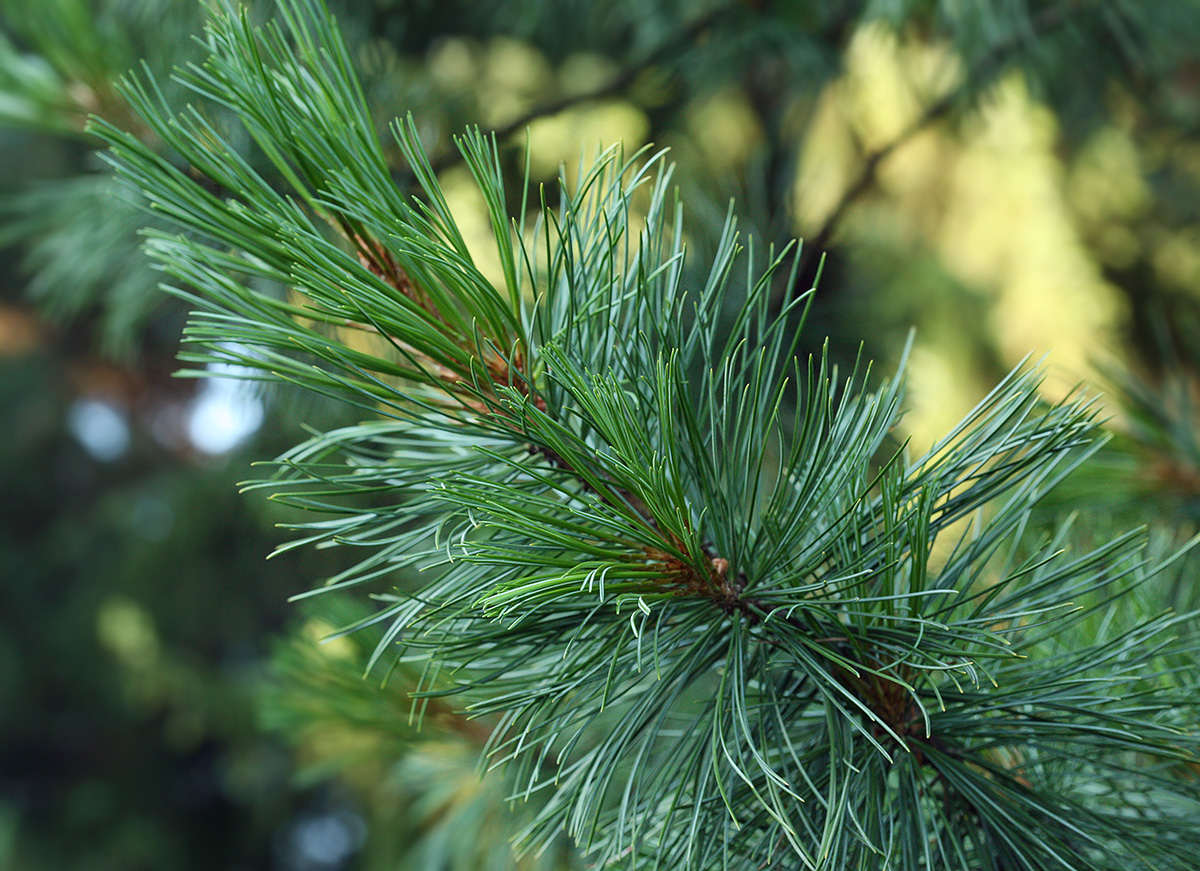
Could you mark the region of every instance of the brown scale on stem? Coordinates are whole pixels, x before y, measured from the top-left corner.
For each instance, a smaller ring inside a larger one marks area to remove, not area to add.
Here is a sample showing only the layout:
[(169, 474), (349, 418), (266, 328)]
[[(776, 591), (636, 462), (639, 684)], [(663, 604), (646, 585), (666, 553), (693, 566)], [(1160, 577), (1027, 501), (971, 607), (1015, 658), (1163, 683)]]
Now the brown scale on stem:
[[(353, 230), (342, 220), (337, 226), (342, 235), (353, 245), (360, 263), (374, 275), (415, 304), (432, 319), (441, 324), (446, 324), (445, 319), (428, 293), (408, 275), (389, 250), (378, 241)], [(534, 405), (542, 411), (547, 410), (544, 399), (532, 391), (525, 368), (526, 361), (518, 338), (506, 359), (501, 353), (489, 349), (480, 361), (487, 375), (487, 383), (493, 386), (509, 386), (531, 399)], [(447, 393), (462, 394), (462, 388), (476, 386), (471, 372), (462, 372), (424, 358), (421, 354), (401, 343), (430, 372), (447, 385)], [(466, 400), (466, 404), (477, 412), (502, 419), (510, 417), (499, 410), (497, 406), (475, 400)], [(466, 337), (461, 337), (460, 346), (467, 350)]]
[(436, 307), (422, 288), (414, 283), (388, 250), (378, 241), (350, 231), (345, 231), (354, 246), (360, 263), (371, 272), (400, 293), (406, 298), (411, 300), (438, 322), (443, 320)]
[(751, 603), (745, 600), (742, 595), (745, 583), (745, 576), (739, 575), (735, 578), (730, 578), (730, 562), (722, 557), (708, 556), (708, 571), (705, 579), (708, 595), (715, 604), (728, 614), (740, 612), (748, 616), (752, 624), (757, 623), (759, 619), (757, 614), (751, 608)]
[[(751, 607), (752, 603), (743, 598), (744, 576), (730, 577), (730, 563), (726, 558), (714, 555), (706, 548), (705, 559), (699, 571), (693, 563), (682, 560), (673, 553), (647, 548), (646, 552), (649, 560), (661, 567), (660, 579), (663, 585), (676, 588), (680, 594), (708, 599), (728, 615), (739, 613), (745, 614), (753, 624), (759, 623), (759, 617)], [(686, 552), (683, 542), (670, 535), (671, 543), (677, 552)]]
[(915, 754), (918, 764), (924, 764), (924, 759), (920, 751), (919, 742), (930, 739), (925, 730), (925, 720), (919, 705), (905, 685), (910, 683), (916, 676), (911, 669), (901, 667), (893, 679), (878, 673), (879, 663), (867, 662), (867, 667), (873, 669), (856, 674), (842, 664), (835, 666), (834, 672), (839, 682), (866, 706), (878, 720), (872, 723), (871, 730), (876, 739), (896, 744), (896, 735), (901, 739), (899, 746)]
[[(842, 666), (836, 666), (835, 673), (840, 683), (856, 696), (880, 721), (871, 724), (871, 732), (876, 739), (901, 751), (911, 753), (917, 766), (929, 768), (949, 801), (952, 790), (935, 763), (929, 759), (924, 751), (930, 749), (942, 755), (962, 760), (977, 770), (984, 771), (989, 779), (994, 776), (981, 767), (970, 762), (967, 754), (960, 748), (947, 742), (935, 732), (929, 731), (922, 708), (904, 684), (911, 685), (920, 675), (911, 668), (899, 668), (894, 679), (874, 673), (855, 674)], [(1023, 754), (1015, 748), (1004, 750), (995, 748), (984, 752), (1016, 785), (1031, 790), (1034, 784), (1022, 773), (1025, 761)], [(960, 795), (958, 799), (970, 813), (977, 814), (973, 805)]]

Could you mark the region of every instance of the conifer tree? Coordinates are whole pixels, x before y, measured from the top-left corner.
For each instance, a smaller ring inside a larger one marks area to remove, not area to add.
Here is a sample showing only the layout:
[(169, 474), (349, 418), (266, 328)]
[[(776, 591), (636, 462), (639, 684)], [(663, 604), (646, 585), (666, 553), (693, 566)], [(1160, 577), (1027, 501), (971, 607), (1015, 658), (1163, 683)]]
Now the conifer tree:
[[(755, 252), (729, 217), (710, 263), (691, 262), (665, 156), (608, 149), (533, 203), (505, 188), (495, 138), (469, 129), (456, 143), (487, 207), (502, 279), (494, 285), (462, 235), (410, 117), (390, 129), (420, 189), (413, 198), (398, 191), (337, 25), (317, 0), (283, 0), (277, 22), (260, 28), (233, 6), (215, 7), (201, 63), (179, 73), (186, 89), (237, 117), (237, 136), (196, 108), (176, 109), (152, 76), (131, 76), (121, 87), (140, 121), (173, 151), (168, 159), (110, 122), (93, 122), (117, 170), (171, 229), (149, 231), (146, 249), (196, 310), (187, 332), (191, 363), (234, 362), (261, 379), (291, 382), (362, 409), (363, 424), (316, 434), (276, 461), (274, 474), (249, 484), (317, 517), (297, 525), (300, 545), (345, 547), (351, 563), (317, 590), (372, 589), (379, 608), (344, 629), (380, 628), (371, 664), (412, 674), (416, 716), (461, 710), (485, 733), (484, 763), (531, 816), (515, 847), (534, 856), (566, 832), (594, 868), (1037, 869), (1191, 868), (1200, 843), (1192, 618), (1145, 612), (1142, 588), (1171, 561), (1149, 554), (1140, 533), (1118, 534), (1090, 549), (1072, 546), (1070, 526), (1039, 532), (1030, 519), (1041, 497), (1097, 448), (1095, 409), (1085, 398), (1042, 404), (1036, 368), (1014, 371), (961, 425), (921, 457), (890, 441), (901, 403), (900, 378), (871, 387), (865, 365), (843, 377), (820, 359), (796, 361), (793, 319), (809, 290), (774, 314), (770, 291), (789, 251)], [(246, 134), (287, 188), (281, 191), (247, 160), (237, 137)], [(387, 589), (388, 578), (416, 572), (416, 587)]]
[[(261, 28), (232, 4), (215, 4), (198, 63), (169, 85), (146, 71), (121, 86), (134, 120), (94, 121), (121, 179), (140, 192), (155, 220), (146, 248), (195, 313), (187, 332), (191, 364), (236, 363), (258, 380), (292, 383), (360, 410), (362, 424), (313, 435), (277, 460), (272, 474), (248, 484), (316, 518), (297, 523), (297, 546), (342, 547), (347, 569), (316, 584), (310, 608), (357, 641), (374, 633), (369, 671), (394, 675), (391, 689), (344, 680), (334, 695), (413, 744), (435, 738), (465, 757), (479, 749), (493, 795), (426, 829), (422, 860), (466, 868), (492, 861), (460, 841), (506, 797), (524, 818), (514, 844), (526, 862), (561, 868), (564, 832), (590, 867), (900, 869), (1192, 868), (1199, 847), (1194, 616), (1158, 612), (1148, 591), (1179, 564), (1133, 531), (1084, 545), (1068, 523), (1046, 529), (1036, 510), (1048, 492), (1094, 456), (1103, 439), (1093, 403), (1080, 396), (1050, 406), (1039, 399), (1037, 367), (1016, 370), (947, 437), (919, 457), (893, 442), (903, 378), (877, 383), (864, 363), (845, 376), (822, 358), (798, 359), (796, 326), (814, 291), (795, 274), (815, 262), (741, 237), (731, 211), (711, 257), (699, 263), (686, 247), (684, 215), (664, 153), (603, 151), (554, 186), (507, 185), (496, 137), (470, 129), (455, 141), (491, 219), (493, 278), (461, 231), (411, 117), (396, 121), (385, 146), (338, 28), (319, 0), (281, 0), (278, 21)], [(398, 189), (389, 149), (401, 152), (417, 195)], [(375, 610), (347, 615), (343, 592), (374, 599)], [(325, 667), (294, 657), (287, 662), (299, 681)], [(200, 108), (178, 108), (177, 86)], [(298, 713), (295, 696), (276, 709)]]

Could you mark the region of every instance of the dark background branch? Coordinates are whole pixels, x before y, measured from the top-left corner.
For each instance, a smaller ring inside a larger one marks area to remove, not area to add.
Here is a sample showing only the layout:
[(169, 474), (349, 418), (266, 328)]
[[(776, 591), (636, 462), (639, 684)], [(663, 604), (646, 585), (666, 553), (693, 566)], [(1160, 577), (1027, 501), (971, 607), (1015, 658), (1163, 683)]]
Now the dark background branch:
[(1028, 27), (1020, 29), (984, 53), (967, 73), (960, 84), (929, 105), (914, 122), (893, 140), (867, 154), (857, 174), (819, 228), (804, 240), (797, 281), (776, 298), (774, 309), (779, 312), (793, 296), (810, 288), (815, 280), (821, 259), (851, 206), (873, 185), (878, 168), (884, 160), (918, 134), (946, 116), (972, 92), (977, 92), (998, 75), (1015, 55), (1034, 46), (1037, 40), (1067, 25), (1087, 4), (1081, 0), (1069, 0), (1044, 10), (1031, 18)]

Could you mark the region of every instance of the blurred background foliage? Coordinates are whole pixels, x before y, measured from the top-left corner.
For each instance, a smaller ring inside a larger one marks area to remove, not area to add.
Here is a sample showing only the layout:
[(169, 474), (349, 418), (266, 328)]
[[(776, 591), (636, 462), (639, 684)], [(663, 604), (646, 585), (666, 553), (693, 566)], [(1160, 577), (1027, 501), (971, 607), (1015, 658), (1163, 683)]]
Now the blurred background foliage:
[[(905, 426), (916, 445), (929, 444), (1025, 355), (1050, 353), (1046, 395), (1057, 399), (1079, 380), (1107, 392), (1114, 441), (1047, 509), (1084, 513), (1083, 527), (1101, 536), (1108, 520), (1151, 524), (1160, 538), (1181, 540), (1200, 522), (1200, 449), (1196, 434), (1200, 329), (1200, 0), (990, 0), (971, 4), (937, 0), (496, 0), (348, 0), (335, 5), (380, 124), (411, 110), (465, 233), (483, 241), (489, 227), (450, 138), (469, 124), (498, 131), (516, 188), (527, 159), (539, 185), (604, 144), (668, 146), (679, 168), (693, 253), (702, 260), (733, 197), (745, 230), (775, 245), (802, 235), (801, 287), (822, 276), (805, 340), (849, 364), (863, 345), (886, 372), (915, 325)], [(300, 425), (331, 426), (348, 413), (296, 397), (171, 378), (185, 312), (140, 256), (138, 230), (152, 220), (108, 175), (82, 124), (90, 112), (138, 129), (112, 82), (141, 62), (158, 75), (197, 56), (205, 4), (194, 0), (0, 0), (0, 615), (0, 869), (461, 869), (514, 867), (502, 843), (520, 824), (475, 766), (487, 727), (438, 708), (414, 712), (405, 692), (412, 675), (361, 681), (370, 631), (318, 644), (336, 627), (285, 601), (339, 568), (333, 551), (290, 551), (264, 561), (287, 537), (282, 510), (235, 490), (252, 460), (275, 456), (302, 437)], [(570, 867), (566, 848), (523, 860), (529, 869)], [(1197, 601), (1184, 570), (1166, 595), (1184, 608)], [(398, 152), (391, 153), (397, 185), (411, 183)], [(269, 18), (270, 2), (252, 0), (252, 15)], [(345, 623), (361, 616), (344, 601)]]

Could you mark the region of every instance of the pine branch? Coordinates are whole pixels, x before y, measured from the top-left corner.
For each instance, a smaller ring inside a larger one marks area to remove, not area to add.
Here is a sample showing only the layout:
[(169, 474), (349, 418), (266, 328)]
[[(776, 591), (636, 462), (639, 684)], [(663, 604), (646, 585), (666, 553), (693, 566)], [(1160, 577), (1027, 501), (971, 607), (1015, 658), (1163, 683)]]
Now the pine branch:
[[(123, 94), (182, 162), (169, 162), (120, 129), (97, 121), (116, 167), (181, 234), (153, 233), (149, 250), (198, 310), (189, 329), (192, 362), (236, 361), (262, 379), (291, 381), (362, 409), (365, 422), (314, 436), (279, 459), (275, 474), (253, 483), (313, 519), (296, 522), (297, 546), (340, 546), (359, 557), (315, 591), (372, 589), (381, 609), (347, 628), (382, 630), (370, 662), (427, 663), (413, 697), (459, 707), (491, 724), (485, 762), (504, 771), (513, 797), (542, 803), (518, 844), (533, 855), (566, 832), (599, 864), (680, 868), (988, 868), (1124, 868), (1141, 856), (1163, 869), (1189, 868), (1197, 848), (1197, 688), (1182, 618), (1109, 608), (1130, 603), (1171, 558), (1148, 558), (1138, 534), (1114, 534), (1093, 548), (1072, 548), (1069, 525), (1032, 537), (1034, 507), (1100, 446), (1093, 403), (1079, 396), (1046, 406), (1036, 371), (1016, 370), (929, 454), (883, 453), (900, 414), (900, 380), (870, 390), (867, 366), (840, 377), (823, 359), (796, 361), (795, 301), (772, 315), (771, 289), (791, 251), (743, 251), (731, 214), (709, 263), (690, 271), (681, 214), (662, 155), (607, 153), (540, 203), (533, 233), (508, 215), (497, 140), (472, 131), (456, 142), (483, 200), (503, 278), (497, 288), (481, 274), (410, 120), (392, 128), (421, 194), (407, 199), (397, 192), (337, 27), (318, 0), (281, 0), (281, 25), (256, 29), (230, 6), (219, 7), (209, 28), (209, 59), (181, 77), (196, 94), (231, 109), (292, 189), (275, 191), (197, 109), (173, 110), (147, 78), (126, 82)], [(266, 281), (289, 289), (284, 299), (263, 289)]]

